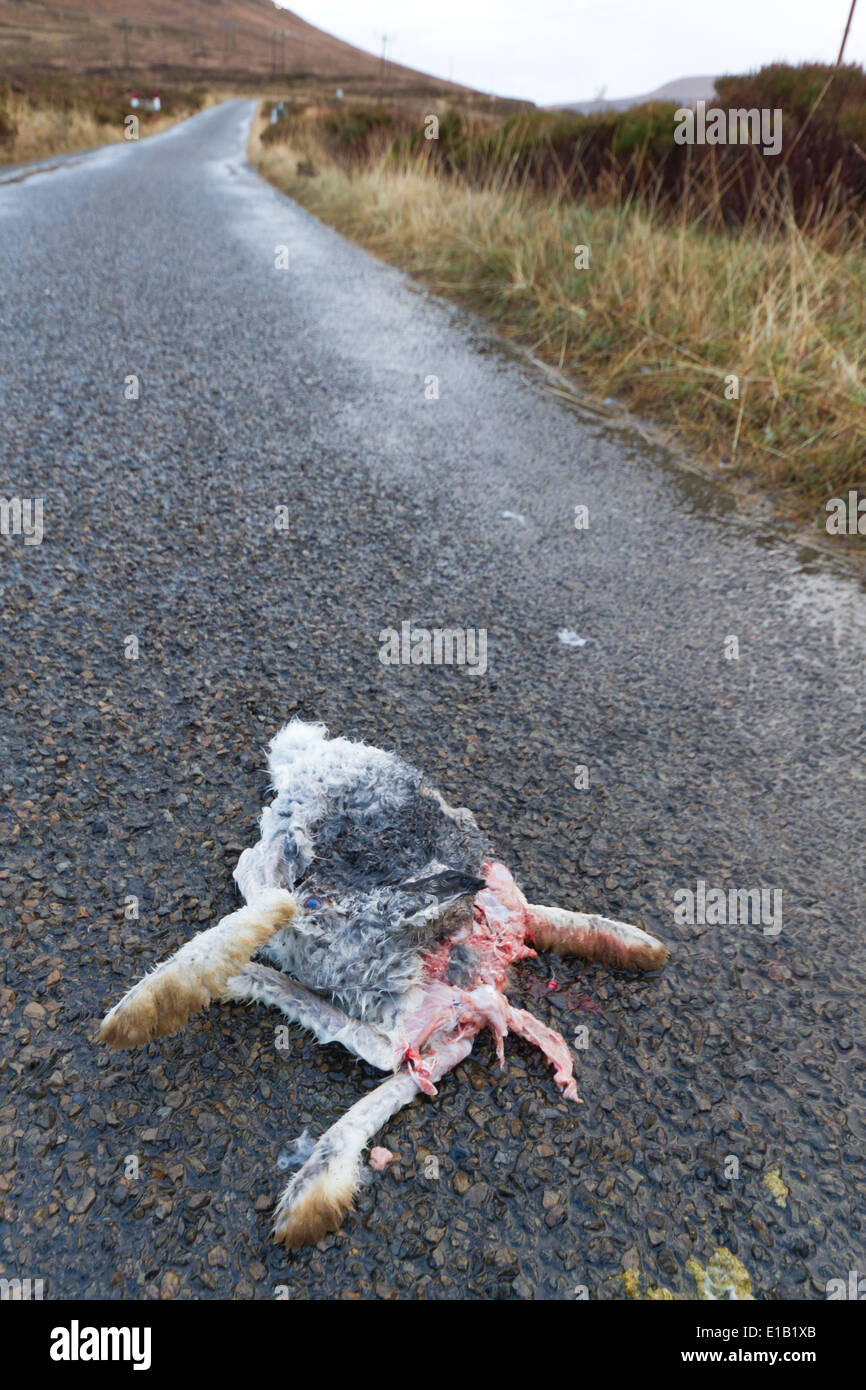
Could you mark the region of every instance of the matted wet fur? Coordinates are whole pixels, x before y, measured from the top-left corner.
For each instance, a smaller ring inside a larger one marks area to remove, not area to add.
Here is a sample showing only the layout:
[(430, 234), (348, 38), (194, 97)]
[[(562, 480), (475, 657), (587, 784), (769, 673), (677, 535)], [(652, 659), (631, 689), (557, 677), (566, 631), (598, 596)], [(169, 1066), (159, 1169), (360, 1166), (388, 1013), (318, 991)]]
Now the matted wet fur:
[[(529, 904), (469, 810), (451, 808), (423, 774), (395, 754), (341, 738), (330, 739), (324, 726), (292, 721), (270, 743), (269, 764), (275, 798), (262, 812), (260, 841), (241, 855), (234, 876), (247, 905), (196, 936), (134, 986), (103, 1020), (99, 1038), (113, 1048), (139, 1045), (181, 1029), (193, 1013), (219, 1000), (268, 1004), (313, 1033), (321, 1043), (336, 1041), (390, 1077), (364, 1096), (322, 1135), (283, 1193), (276, 1210), (273, 1235), (289, 1248), (317, 1241), (341, 1225), (358, 1189), (362, 1152), (390, 1117), (422, 1091), (435, 1096), (435, 1082), (467, 1056), (480, 1029), (491, 1028), (501, 1062), (509, 1029), (539, 1048), (554, 1067), (554, 1079), (566, 1099), (578, 1101), (571, 1053), (559, 1034), (506, 1000), (509, 966), (542, 948), (570, 952), (624, 968), (653, 969), (665, 963), (666, 947), (639, 928), (598, 916)], [(272, 963), (250, 963), (255, 954)]]

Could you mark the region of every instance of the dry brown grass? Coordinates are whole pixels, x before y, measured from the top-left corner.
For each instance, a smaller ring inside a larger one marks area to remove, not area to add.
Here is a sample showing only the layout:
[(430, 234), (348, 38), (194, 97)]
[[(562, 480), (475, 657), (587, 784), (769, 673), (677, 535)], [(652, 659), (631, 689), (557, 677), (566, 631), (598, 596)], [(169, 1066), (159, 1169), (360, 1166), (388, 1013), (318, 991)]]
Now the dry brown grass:
[[(17, 164), (90, 149), (124, 140), (123, 121), (107, 123), (99, 121), (84, 105), (65, 110), (60, 107), (33, 102), (11, 94), (4, 104), (4, 109), (16, 128), (15, 141), (0, 145), (0, 164)], [(142, 139), (165, 130), (193, 112), (191, 107), (168, 114), (151, 114), (141, 122), (140, 135)], [(203, 105), (210, 105), (216, 98), (208, 94)]]
[[(700, 226), (658, 217), (649, 209), (542, 199), (493, 179), (482, 189), (435, 175), (424, 162), (397, 162), (385, 152), (359, 170), (341, 168), (328, 157), (312, 126), (301, 124), (290, 145), (261, 145), (261, 120), (251, 135), (250, 156), (263, 175), (320, 217), (376, 254), (403, 267), (435, 289), (489, 315), (504, 335), (520, 340), (548, 362), (579, 376), (584, 387), (599, 399), (611, 395), (671, 428), (701, 458), (743, 485), (768, 487), (802, 520), (823, 530), (826, 499), (866, 485), (866, 256), (861, 245), (831, 252), (817, 235), (806, 239), (791, 222), (781, 234), (762, 231), (758, 222), (742, 234), (709, 233)], [(590, 268), (575, 269), (574, 247), (589, 246)], [(739, 399), (726, 399), (726, 377), (739, 376)], [(298, 161), (312, 162), (316, 177), (298, 175)]]

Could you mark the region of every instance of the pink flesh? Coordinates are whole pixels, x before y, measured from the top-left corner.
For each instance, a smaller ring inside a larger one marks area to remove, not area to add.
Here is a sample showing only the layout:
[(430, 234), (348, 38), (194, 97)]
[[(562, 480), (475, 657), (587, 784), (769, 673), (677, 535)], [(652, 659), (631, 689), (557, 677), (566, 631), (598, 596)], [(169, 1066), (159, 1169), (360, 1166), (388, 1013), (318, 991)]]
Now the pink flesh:
[(369, 1161), (370, 1167), (379, 1172), (384, 1171), (393, 1160), (394, 1154), (386, 1148), (377, 1145), (370, 1150)]
[[(563, 1038), (524, 1010), (513, 1009), (505, 995), (509, 967), (513, 962), (537, 955), (525, 940), (530, 928), (526, 902), (505, 865), (493, 861), (481, 867), (487, 886), (474, 897), (473, 916), (462, 922), (449, 938), (426, 956), (419, 1000), (401, 1021), (401, 1040), (406, 1044), (402, 1055), (419, 1089), (430, 1095), (436, 1094), (431, 1077), (439, 1047), (454, 1040), (472, 1038), (485, 1026), (493, 1031), (500, 1063), (504, 1063), (504, 1038), (510, 1030), (541, 1049), (555, 1069), (554, 1078), (566, 1098), (579, 1102), (571, 1054)], [(469, 989), (451, 986), (445, 978), (452, 949), (462, 943), (478, 956), (478, 965)]]

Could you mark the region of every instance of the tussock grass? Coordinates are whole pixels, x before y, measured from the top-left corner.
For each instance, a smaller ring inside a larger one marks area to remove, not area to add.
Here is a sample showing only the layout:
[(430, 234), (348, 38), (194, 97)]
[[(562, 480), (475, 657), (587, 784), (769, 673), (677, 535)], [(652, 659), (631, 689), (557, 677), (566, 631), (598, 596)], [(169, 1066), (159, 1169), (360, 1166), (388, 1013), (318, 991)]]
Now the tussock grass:
[[(85, 83), (58, 79), (56, 90), (34, 83), (31, 90), (0, 89), (0, 164), (16, 164), (89, 149), (124, 140), (124, 114), (134, 114), (126, 99), (112, 92), (107, 97), (95, 87), (91, 92)], [(213, 98), (199, 91), (164, 98), (164, 109), (159, 113), (139, 111), (141, 139), (160, 132), (212, 102)]]
[(0, 163), (7, 162), (21, 163), (91, 148), (124, 138), (122, 129), (107, 128), (85, 109), (65, 111), (56, 108), (32, 106), (27, 100), (12, 98), (5, 107), (16, 131), (14, 143), (10, 142), (0, 154)]
[[(262, 119), (251, 134), (250, 157), (264, 176), (344, 234), (426, 282), (432, 289), (489, 315), (504, 335), (520, 341), (549, 363), (577, 375), (593, 397), (615, 395), (631, 408), (672, 428), (700, 458), (747, 486), (769, 487), (800, 519), (823, 532), (826, 499), (866, 485), (866, 255), (853, 236), (840, 246), (838, 224), (805, 236), (790, 218), (779, 231), (763, 227), (759, 211), (740, 232), (710, 231), (703, 222), (673, 219), (645, 206), (596, 198), (583, 202), (516, 186), (505, 171), (480, 187), (437, 174), (428, 158), (396, 158), (385, 144), (359, 167), (334, 160), (311, 122), (296, 121), (287, 143), (261, 144)], [(589, 246), (590, 268), (575, 269), (574, 247)], [(738, 375), (740, 399), (725, 399), (726, 377)], [(315, 177), (298, 172), (299, 163), (314, 166)]]

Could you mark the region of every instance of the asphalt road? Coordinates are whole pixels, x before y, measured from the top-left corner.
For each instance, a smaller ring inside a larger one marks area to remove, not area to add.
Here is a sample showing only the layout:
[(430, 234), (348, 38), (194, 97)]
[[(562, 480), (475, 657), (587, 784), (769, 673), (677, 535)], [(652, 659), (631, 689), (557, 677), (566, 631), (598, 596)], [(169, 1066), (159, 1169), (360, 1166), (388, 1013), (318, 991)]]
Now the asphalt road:
[[(46, 1279), (46, 1296), (293, 1297), (624, 1298), (627, 1287), (694, 1296), (693, 1270), (722, 1246), (743, 1261), (758, 1297), (825, 1298), (827, 1281), (866, 1271), (864, 1148), (864, 591), (841, 570), (733, 510), (639, 435), (564, 406), (525, 361), (499, 349), (483, 327), (352, 246), (263, 183), (244, 160), (251, 102), (231, 102), (138, 145), (116, 146), (0, 187), (0, 407), (3, 497), (44, 498), (42, 544), (9, 534), (2, 543), (2, 1032), (0, 1275)], [(178, 1035), (135, 1054), (108, 1055), (94, 1044), (99, 1016), (143, 970), (236, 903), (230, 869), (257, 832), (266, 740), (293, 713), (398, 750), (433, 774), (450, 802), (472, 805), (531, 897), (639, 921), (671, 946), (668, 968), (646, 979), (550, 957), (523, 966), (513, 996), (576, 1040), (581, 1109), (560, 1099), (541, 1055), (512, 1040), (500, 1073), (489, 1038), (427, 1099), (399, 1115), (380, 1138), (399, 1158), (364, 1187), (356, 1214), (320, 1248), (289, 1256), (268, 1241), (270, 1209), (286, 1178), (279, 1157), (305, 1127), (315, 1136), (378, 1078), (365, 1066), (298, 1033), (289, 1052), (276, 1050), (274, 1015), (217, 1006)], [(488, 630), (488, 670), (381, 664), (380, 631), (403, 622)], [(706, 885), (782, 893), (782, 929), (674, 921), (674, 894)], [(589, 529), (575, 529), (575, 506), (588, 507)], [(587, 639), (566, 647), (561, 628)]]

